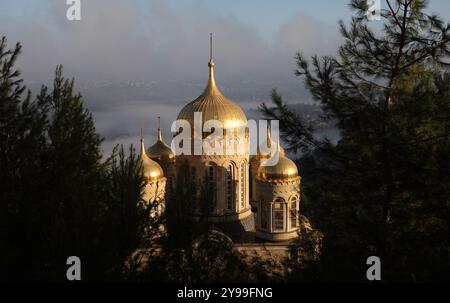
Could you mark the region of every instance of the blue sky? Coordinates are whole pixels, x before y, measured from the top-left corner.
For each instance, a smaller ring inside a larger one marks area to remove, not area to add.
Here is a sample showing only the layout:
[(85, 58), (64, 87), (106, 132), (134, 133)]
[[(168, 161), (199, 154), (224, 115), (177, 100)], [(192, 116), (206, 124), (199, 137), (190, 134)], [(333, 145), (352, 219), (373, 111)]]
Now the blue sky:
[[(300, 51), (307, 55), (335, 55), (341, 41), (337, 23), (339, 19), (347, 23), (353, 13), (348, 6), (349, 0), (107, 0), (82, 0), (82, 21), (70, 23), (65, 17), (67, 8), (66, 0), (1, 0), (0, 5), (0, 35), (6, 35), (11, 42), (21, 41), (25, 49), (20, 65), (28, 79), (40, 80), (43, 74), (51, 75), (53, 67), (61, 62), (72, 75), (88, 80), (113, 80), (117, 78), (137, 80), (171, 80), (175, 78), (198, 81), (203, 73), (198, 68), (208, 55), (208, 33), (214, 31), (217, 68), (221, 68), (222, 79), (250, 78), (259, 82), (292, 79), (292, 69), (296, 67), (293, 58), (296, 52)], [(428, 12), (439, 13), (444, 20), (450, 20), (450, 0), (431, 0)], [(124, 63), (123, 54), (133, 54)], [(268, 80), (267, 71), (272, 73)]]
[[(292, 71), (295, 67), (294, 55), (300, 51), (306, 56), (315, 55), (335, 55), (342, 41), (337, 24), (340, 19), (348, 24), (352, 13), (348, 5), (349, 0), (120, 0), (82, 0), (82, 21), (69, 22), (66, 18), (67, 0), (1, 0), (0, 5), (0, 35), (6, 35), (10, 43), (21, 42), (23, 46), (23, 54), (18, 63), (26, 79), (39, 82), (52, 76), (54, 67), (58, 64), (63, 64), (67, 73), (85, 81), (180, 81), (198, 83), (203, 79), (205, 62), (208, 57), (208, 37), (210, 32), (214, 32), (215, 54), (217, 73), (224, 82), (237, 79), (241, 82), (250, 81), (276, 86), (281, 83), (296, 81)], [(450, 0), (431, 0), (427, 11), (440, 14), (444, 20), (450, 20)]]
[[(293, 79), (294, 57), (298, 50), (306, 55), (335, 55), (341, 40), (337, 23), (339, 19), (347, 23), (353, 13), (348, 6), (349, 0), (134, 0), (82, 0), (82, 21), (71, 22), (66, 19), (67, 0), (1, 0), (0, 5), (0, 35), (6, 35), (11, 43), (19, 41), (23, 44), (24, 51), (19, 64), (27, 79), (39, 81), (46, 75), (51, 78), (53, 67), (61, 63), (71, 75), (87, 81), (116, 80), (170, 81), (175, 80), (198, 82), (203, 74), (204, 61), (208, 56), (208, 34), (214, 31), (215, 59), (222, 80), (245, 79), (273, 85)], [(431, 0), (427, 12), (437, 12), (446, 20), (450, 20), (450, 0)]]
[[(212, 11), (227, 16), (232, 16), (236, 18), (241, 22), (257, 29), (260, 35), (265, 39), (269, 40), (276, 34), (276, 30), (285, 22), (296, 14), (300, 12), (313, 17), (321, 21), (330, 25), (334, 25), (340, 19), (347, 20), (351, 17), (351, 12), (348, 7), (349, 0), (208, 0), (163, 0), (174, 10), (181, 12), (188, 8), (197, 7), (206, 7)], [(23, 16), (29, 14), (33, 14), (45, 16), (48, 12), (47, 0), (16, 0), (12, 1), (0, 1), (0, 14), (15, 16)], [(446, 20), (450, 20), (450, 0), (431, 0), (429, 6), (429, 11), (437, 13)], [(138, 0), (139, 4), (144, 10), (149, 8), (149, 0)], [(97, 0), (81, 0), (82, 2)], [(66, 0), (51, 0), (64, 2)]]

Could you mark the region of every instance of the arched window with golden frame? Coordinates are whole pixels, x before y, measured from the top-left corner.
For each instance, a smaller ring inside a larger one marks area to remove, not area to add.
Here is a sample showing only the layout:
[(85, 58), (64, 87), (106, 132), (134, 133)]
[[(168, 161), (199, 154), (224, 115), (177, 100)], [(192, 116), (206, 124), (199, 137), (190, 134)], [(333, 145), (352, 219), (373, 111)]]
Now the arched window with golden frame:
[(276, 198), (274, 204), (273, 202), (272, 217), (273, 231), (284, 231), (285, 229), (284, 225), (285, 221), (285, 209), (284, 205), (286, 204), (284, 199), (280, 197), (278, 197), (279, 198)]
[(234, 163), (229, 163), (226, 167), (225, 174), (226, 174), (224, 179), (225, 181), (226, 197), (226, 210), (231, 211), (232, 211), (234, 207), (235, 195), (235, 190), (234, 177), (236, 172), (235, 165)]

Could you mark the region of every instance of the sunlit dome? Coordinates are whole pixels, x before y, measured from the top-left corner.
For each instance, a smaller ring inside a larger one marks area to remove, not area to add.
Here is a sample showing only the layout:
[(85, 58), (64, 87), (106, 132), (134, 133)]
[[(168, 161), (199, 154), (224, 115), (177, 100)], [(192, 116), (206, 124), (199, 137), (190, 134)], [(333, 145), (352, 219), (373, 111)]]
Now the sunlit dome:
[(146, 181), (152, 182), (153, 181), (157, 181), (163, 178), (164, 176), (163, 170), (159, 164), (148, 157), (145, 151), (144, 140), (141, 136), (141, 152), (139, 158), (140, 163), (142, 167), (143, 173), (143, 175)]
[(274, 166), (265, 165), (269, 159), (263, 161), (258, 169), (257, 175), (260, 180), (267, 181), (288, 181), (292, 180), (297, 179), (299, 175), (298, 173), (298, 169), (296, 165), (293, 161), (286, 157), (283, 149), (280, 146), (278, 153), (279, 157), (278, 161)]
[(208, 65), (209, 67), (209, 77), (207, 85), (202, 94), (196, 99), (185, 106), (180, 112), (177, 119), (187, 120), (193, 128), (194, 118), (194, 112), (202, 112), (202, 124), (210, 120), (217, 120), (221, 122), (224, 129), (232, 129), (247, 126), (247, 119), (245, 114), (241, 108), (237, 104), (223, 96), (216, 85), (214, 77), (214, 63), (211, 58)]
[(175, 160), (175, 156), (172, 150), (168, 145), (164, 143), (160, 126), (160, 121), (159, 123), (160, 118), (158, 116), (158, 138), (156, 143), (149, 148), (148, 147), (147, 153), (149, 157), (153, 160), (160, 162), (174, 162)]

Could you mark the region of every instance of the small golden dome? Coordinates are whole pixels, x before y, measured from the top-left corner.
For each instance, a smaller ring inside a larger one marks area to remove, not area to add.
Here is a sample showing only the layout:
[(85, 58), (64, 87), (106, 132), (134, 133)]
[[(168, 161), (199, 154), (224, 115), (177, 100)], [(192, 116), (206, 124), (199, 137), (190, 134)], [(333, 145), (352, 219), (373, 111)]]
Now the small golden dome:
[(287, 181), (295, 179), (299, 176), (297, 167), (295, 163), (291, 160), (285, 156), (284, 150), (280, 147), (278, 152), (279, 158), (277, 164), (272, 166), (264, 165), (267, 160), (263, 161), (258, 169), (258, 173), (257, 174), (258, 178), (264, 181)]
[(160, 123), (160, 119), (158, 116), (158, 139), (156, 143), (147, 150), (148, 156), (153, 160), (161, 162), (174, 162), (175, 160), (175, 156), (173, 152), (169, 146), (164, 143), (161, 130), (159, 123)]
[(187, 120), (191, 125), (192, 128), (194, 124), (194, 112), (202, 112), (202, 124), (210, 120), (217, 120), (221, 122), (224, 130), (247, 126), (247, 119), (245, 114), (241, 108), (237, 104), (223, 96), (216, 85), (214, 77), (214, 64), (211, 59), (209, 63), (209, 78), (207, 86), (201, 95), (196, 99), (185, 106), (180, 112), (178, 116), (179, 120)]
[(152, 160), (166, 162), (172, 162), (175, 160), (175, 156), (173, 152), (170, 147), (163, 142), (158, 140), (156, 143), (147, 150), (148, 154), (148, 155)]
[(142, 166), (143, 174), (144, 177), (146, 181), (152, 182), (153, 181), (157, 181), (163, 178), (164, 176), (163, 170), (159, 164), (148, 157), (145, 151), (144, 140), (141, 136), (141, 151), (140, 155), (139, 160)]

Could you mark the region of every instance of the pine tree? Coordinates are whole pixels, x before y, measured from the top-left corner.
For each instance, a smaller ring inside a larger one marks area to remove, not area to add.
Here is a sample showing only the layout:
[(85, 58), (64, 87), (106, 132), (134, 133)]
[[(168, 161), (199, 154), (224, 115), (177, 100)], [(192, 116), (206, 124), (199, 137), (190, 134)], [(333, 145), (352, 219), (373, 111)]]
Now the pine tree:
[(62, 75), (62, 66), (57, 67), (52, 89), (42, 86), (40, 93), (34, 100), (24, 86), (19, 72), (13, 67), (22, 48), (19, 43), (12, 49), (7, 49), (6, 38), (2, 38), (0, 45), (0, 199), (0, 264), (3, 279), (8, 280), (66, 281), (66, 261), (69, 256), (79, 256), (82, 263), (82, 280), (122, 279), (126, 260), (145, 240), (146, 232), (152, 232), (158, 224), (148, 219), (149, 208), (141, 202), (142, 176), (133, 148), (128, 156), (121, 150), (102, 163), (101, 144), (102, 140), (96, 132), (92, 115), (84, 108), (82, 96), (74, 93), (74, 81), (65, 79)]
[(45, 133), (47, 122), (47, 109), (38, 102), (31, 101), (31, 94), (24, 85), (19, 72), (14, 66), (21, 51), (21, 46), (18, 42), (13, 49), (7, 49), (7, 37), (2, 37), (0, 43), (0, 244), (2, 248), (0, 252), (0, 266), (5, 276), (11, 279), (20, 279), (25, 271), (29, 271), (29, 276), (33, 277), (33, 263), (27, 253), (30, 252), (30, 244), (33, 240), (35, 235), (31, 227), (34, 219), (34, 214), (32, 210), (33, 202), (32, 198), (35, 193), (39, 192), (41, 183), (40, 175), (41, 169), (40, 159), (44, 152), (46, 140)]
[(352, 280), (365, 279), (364, 260), (371, 255), (381, 256), (385, 279), (409, 281), (448, 279), (444, 273), (450, 269), (448, 231), (448, 223), (450, 183), (447, 176), (449, 147), (449, 76), (445, 73), (450, 47), (450, 27), (437, 17), (425, 14), (426, 1), (416, 0), (385, 1), (385, 8), (382, 12), (382, 28), (380, 33), (374, 30), (366, 17), (367, 1), (355, 0), (350, 4), (356, 14), (348, 28), (341, 21), (340, 26), (345, 42), (339, 49), (338, 57), (312, 58), (312, 65), (299, 53), (297, 57), (297, 75), (304, 78), (306, 87), (323, 109), (324, 118), (335, 122), (342, 135), (337, 145), (315, 139), (313, 131), (282, 99), (278, 92), (273, 92), (274, 109), (262, 104), (262, 111), (270, 118), (279, 119), (283, 135), (292, 150), (302, 149), (309, 152), (300, 162), (303, 174), (303, 186), (312, 203), (306, 206), (317, 226), (323, 230), (325, 242), (320, 268), (322, 278), (333, 279), (347, 278)]

